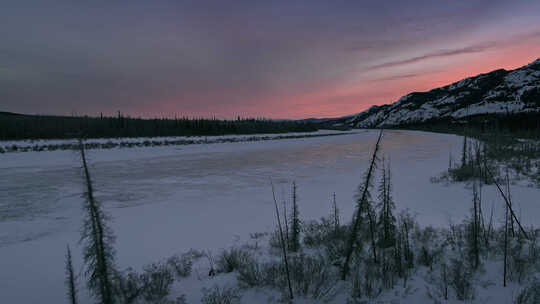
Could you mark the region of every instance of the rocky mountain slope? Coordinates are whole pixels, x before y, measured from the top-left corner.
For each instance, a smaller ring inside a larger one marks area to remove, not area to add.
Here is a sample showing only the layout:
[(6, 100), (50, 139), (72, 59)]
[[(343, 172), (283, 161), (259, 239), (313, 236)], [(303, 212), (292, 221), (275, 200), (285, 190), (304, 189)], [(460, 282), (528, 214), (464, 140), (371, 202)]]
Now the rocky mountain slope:
[(367, 128), (383, 126), (394, 126), (418, 123), (440, 119), (446, 119), (458, 121), (470, 116), (497, 113), (501, 114), (508, 113), (540, 113), (540, 58), (524, 67), (509, 71), (502, 69), (468, 78), (444, 87), (434, 89), (427, 92), (414, 92), (402, 97), (396, 103), (380, 106), (374, 106), (367, 110), (352, 117), (343, 118), (338, 123), (358, 128)]

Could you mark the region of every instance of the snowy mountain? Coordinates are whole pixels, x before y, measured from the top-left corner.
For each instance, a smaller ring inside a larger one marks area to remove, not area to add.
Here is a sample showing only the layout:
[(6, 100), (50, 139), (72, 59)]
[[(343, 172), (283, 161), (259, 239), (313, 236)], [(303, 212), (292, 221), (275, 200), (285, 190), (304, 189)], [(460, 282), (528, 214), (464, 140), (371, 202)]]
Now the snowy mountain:
[(502, 69), (464, 79), (450, 85), (425, 92), (414, 92), (402, 97), (393, 104), (378, 106), (374, 106), (367, 110), (352, 117), (342, 118), (341, 122), (351, 127), (362, 128), (385, 126), (394, 126), (419, 123), (440, 119), (459, 120), (467, 117), (481, 114), (530, 113), (540, 113), (540, 58), (524, 67), (509, 71)]

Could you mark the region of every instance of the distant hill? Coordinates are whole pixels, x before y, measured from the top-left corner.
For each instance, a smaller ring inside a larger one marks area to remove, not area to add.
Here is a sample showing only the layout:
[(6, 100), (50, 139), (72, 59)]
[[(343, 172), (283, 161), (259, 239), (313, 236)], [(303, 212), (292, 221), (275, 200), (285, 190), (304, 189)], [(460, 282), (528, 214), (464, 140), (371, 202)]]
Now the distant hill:
[(443, 122), (447, 124), (461, 124), (480, 119), (484, 121), (494, 121), (511, 117), (521, 117), (533, 124), (540, 121), (540, 58), (535, 61), (518, 69), (508, 71), (501, 69), (461, 80), (450, 85), (438, 88), (425, 92), (414, 92), (402, 97), (394, 103), (380, 106), (374, 106), (363, 112), (350, 116), (332, 120), (334, 124), (347, 126), (355, 128), (394, 127), (435, 124)]
[(9, 112), (0, 111), (0, 116), (26, 116), (25, 114), (21, 114), (17, 113)]

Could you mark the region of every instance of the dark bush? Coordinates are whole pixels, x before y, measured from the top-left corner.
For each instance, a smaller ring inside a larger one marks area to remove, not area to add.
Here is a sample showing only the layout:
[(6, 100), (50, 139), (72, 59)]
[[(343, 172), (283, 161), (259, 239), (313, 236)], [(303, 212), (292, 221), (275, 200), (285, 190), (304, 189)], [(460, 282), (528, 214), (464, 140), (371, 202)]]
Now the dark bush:
[(248, 250), (244, 248), (233, 247), (228, 250), (224, 250), (219, 256), (217, 262), (217, 271), (222, 272), (229, 273), (239, 269), (251, 258), (251, 254)]

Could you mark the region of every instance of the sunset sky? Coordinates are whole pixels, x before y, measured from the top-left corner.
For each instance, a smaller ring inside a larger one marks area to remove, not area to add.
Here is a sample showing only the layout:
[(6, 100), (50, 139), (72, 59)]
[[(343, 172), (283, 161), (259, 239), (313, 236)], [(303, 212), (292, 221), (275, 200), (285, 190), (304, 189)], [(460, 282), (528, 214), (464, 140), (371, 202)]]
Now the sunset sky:
[(183, 115), (228, 118), (239, 116), (283, 118), (334, 117), (360, 112), (375, 104), (391, 103), (406, 93), (431, 89), (466, 77), (500, 68), (511, 69), (524, 65), (540, 57), (540, 0), (485, 0), (333, 1), (252, 0), (240, 1), (179, 1), (144, 0), (116, 1), (0, 0), (0, 110), (33, 114), (112, 114), (119, 110), (129, 115), (146, 117)]

